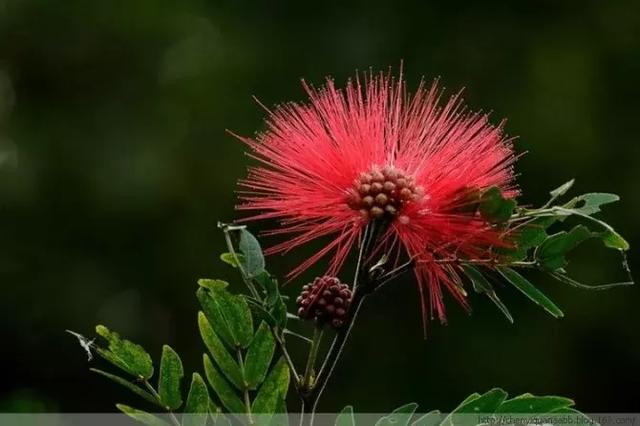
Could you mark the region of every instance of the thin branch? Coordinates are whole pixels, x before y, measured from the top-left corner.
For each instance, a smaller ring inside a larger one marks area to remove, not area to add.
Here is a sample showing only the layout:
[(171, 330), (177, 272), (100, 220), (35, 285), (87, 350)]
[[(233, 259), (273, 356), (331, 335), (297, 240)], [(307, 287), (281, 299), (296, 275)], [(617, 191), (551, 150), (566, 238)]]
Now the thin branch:
[(273, 327), (272, 332), (288, 366), (290, 371), (294, 378), (294, 384), (298, 387), (300, 377), (296, 369), (292, 359), (286, 348), (285, 342), (277, 327)]
[(312, 343), (309, 352), (306, 366), (304, 376), (301, 385), (303, 390), (308, 389), (313, 385), (314, 377), (314, 368), (315, 364), (318, 354), (323, 333), (323, 330), (321, 326), (316, 326), (314, 329), (314, 333)]
[(559, 281), (572, 286), (582, 289), (595, 291), (606, 290), (617, 287), (634, 285), (634, 282), (631, 281), (627, 282), (620, 282), (604, 284), (596, 285), (589, 285), (583, 284), (575, 280), (564, 274), (554, 272), (550, 274), (550, 275)]
[(363, 291), (357, 291), (354, 295), (352, 303), (352, 313), (348, 322), (343, 328), (338, 331), (319, 374), (316, 382), (310, 394), (307, 398), (307, 402), (311, 404), (311, 410), (310, 425), (313, 425), (314, 416), (317, 409), (317, 405), (330, 377), (331, 377), (344, 348), (366, 295)]
[[(143, 379), (142, 382), (143, 384), (158, 402), (161, 403), (161, 399), (159, 394), (158, 393), (149, 382), (147, 379)], [(165, 407), (172, 422), (175, 426), (181, 426), (181, 425), (174, 413), (167, 407)]]
[[(243, 388), (244, 386), (243, 392), (245, 408), (248, 419), (249, 424), (253, 425), (254, 422), (251, 410), (251, 403), (248, 386), (243, 382)], [(239, 348), (237, 351), (237, 358), (238, 364), (244, 376), (244, 363), (241, 350)]]

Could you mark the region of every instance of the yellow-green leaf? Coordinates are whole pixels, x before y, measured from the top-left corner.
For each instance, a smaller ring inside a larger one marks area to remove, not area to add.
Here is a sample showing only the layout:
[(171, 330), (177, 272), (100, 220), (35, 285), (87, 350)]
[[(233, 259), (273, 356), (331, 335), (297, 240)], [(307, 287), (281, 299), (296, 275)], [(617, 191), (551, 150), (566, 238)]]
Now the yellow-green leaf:
[(198, 323), (201, 335), (204, 342), (217, 365), (231, 383), (239, 390), (245, 390), (245, 386), (242, 372), (239, 366), (212, 328), (206, 316), (201, 312), (198, 313)]
[(206, 384), (198, 373), (193, 373), (192, 380), (185, 407), (182, 422), (182, 426), (205, 426), (206, 424), (211, 402), (209, 396)]
[(122, 412), (133, 419), (149, 426), (169, 426), (169, 423), (154, 415), (144, 411), (130, 407), (126, 405), (122, 404), (116, 404), (116, 407)]
[(150, 355), (141, 346), (120, 337), (118, 333), (113, 332), (103, 325), (97, 325), (96, 330), (97, 334), (104, 338), (108, 343), (108, 349), (100, 348), (96, 349), (97, 353), (105, 359), (123, 370), (136, 377), (140, 378), (148, 379), (153, 376), (154, 369)]
[(178, 354), (168, 345), (164, 345), (162, 353), (159, 376), (158, 387), (158, 393), (163, 404), (171, 410), (175, 410), (182, 405), (181, 391), (180, 387), (184, 372), (182, 362)]

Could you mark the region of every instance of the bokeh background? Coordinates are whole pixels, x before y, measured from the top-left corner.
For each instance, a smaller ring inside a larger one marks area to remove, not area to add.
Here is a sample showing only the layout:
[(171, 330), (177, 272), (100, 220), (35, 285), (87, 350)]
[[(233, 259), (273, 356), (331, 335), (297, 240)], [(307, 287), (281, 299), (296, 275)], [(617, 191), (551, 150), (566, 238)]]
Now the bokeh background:
[[(122, 388), (88, 372), (86, 356), (65, 328), (92, 336), (95, 323), (104, 323), (141, 343), (157, 357), (162, 343), (168, 342), (182, 354), (188, 371), (200, 370), (201, 345), (195, 324), (195, 280), (200, 277), (223, 277), (239, 285), (234, 274), (217, 260), (225, 245), (215, 222), (235, 219), (235, 183), (250, 162), (241, 144), (225, 133), (226, 127), (246, 136), (262, 128), (263, 110), (250, 98), (254, 95), (267, 105), (304, 98), (299, 78), (320, 84), (326, 74), (343, 83), (356, 70), (397, 68), (402, 60), (410, 87), (439, 76), (451, 93), (463, 87), (470, 107), (491, 111), (494, 122), (508, 117), (507, 132), (518, 137), (517, 150), (528, 153), (518, 163), (524, 203), (542, 203), (548, 190), (576, 176), (576, 191), (610, 191), (622, 195), (623, 202), (606, 210), (607, 217), (635, 248), (640, 245), (639, 153), (640, 80), (640, 1), (413, 2), (365, 1), (342, 2), (226, 1), (70, 1), (0, 0), (0, 410), (113, 411), (113, 402), (136, 402)], [(581, 291), (535, 275), (536, 283), (564, 309), (567, 317), (558, 322), (507, 286), (499, 292), (517, 319), (511, 326), (488, 300), (472, 294), (474, 313), (470, 317), (451, 302), (448, 326), (431, 325), (428, 341), (423, 340), (415, 286), (409, 277), (375, 295), (368, 304), (321, 407), (326, 412), (352, 402), (361, 411), (383, 411), (409, 401), (418, 401), (423, 409), (451, 409), (468, 394), (498, 385), (514, 393), (561, 394), (575, 398), (583, 411), (639, 412), (640, 352), (637, 286), (602, 293)], [(624, 279), (618, 258), (595, 243), (577, 252), (572, 267), (575, 275), (592, 283)], [(302, 254), (271, 259), (271, 269), (281, 274), (301, 260)], [(631, 250), (630, 264), (640, 271), (636, 250)], [(294, 294), (296, 283), (284, 291)], [(293, 350), (300, 359), (302, 346)]]

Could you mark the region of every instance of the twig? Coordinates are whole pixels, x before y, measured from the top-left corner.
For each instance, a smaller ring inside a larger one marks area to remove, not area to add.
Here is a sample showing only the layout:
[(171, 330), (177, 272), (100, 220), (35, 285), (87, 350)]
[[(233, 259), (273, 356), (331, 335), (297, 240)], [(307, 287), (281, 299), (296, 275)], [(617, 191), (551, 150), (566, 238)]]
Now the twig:
[[(244, 395), (244, 402), (249, 424), (253, 425), (254, 422), (251, 410), (251, 403), (249, 394), (249, 390), (246, 383), (243, 383), (244, 389), (243, 393)], [(238, 364), (243, 374), (244, 378), (244, 364), (241, 350), (238, 348), (237, 353)]]
[(314, 329), (314, 333), (311, 346), (309, 352), (304, 374), (301, 385), (303, 390), (310, 388), (313, 384), (314, 368), (321, 342), (322, 338), (323, 332), (322, 326), (316, 326)]
[[(158, 393), (149, 382), (147, 379), (143, 379), (142, 382), (143, 384), (149, 391), (158, 402), (161, 403), (161, 399), (159, 394)], [(167, 407), (165, 407), (172, 422), (175, 426), (181, 426), (181, 425), (174, 413)]]
[(298, 387), (300, 377), (298, 374), (292, 359), (286, 348), (286, 345), (278, 328), (273, 326), (272, 332), (287, 364), (291, 373), (294, 378), (294, 384)]

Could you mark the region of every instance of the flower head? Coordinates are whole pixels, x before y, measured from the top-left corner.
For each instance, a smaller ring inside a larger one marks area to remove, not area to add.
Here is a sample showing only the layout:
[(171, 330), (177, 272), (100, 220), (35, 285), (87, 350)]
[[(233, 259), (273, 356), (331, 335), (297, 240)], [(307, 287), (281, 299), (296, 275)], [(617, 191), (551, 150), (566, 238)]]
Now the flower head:
[(308, 103), (288, 103), (268, 112), (267, 129), (255, 138), (241, 138), (253, 150), (252, 155), (262, 164), (249, 169), (248, 177), (239, 183), (244, 189), (238, 209), (255, 212), (245, 220), (276, 219), (282, 225), (266, 234), (287, 236), (287, 240), (268, 249), (267, 253), (285, 252), (322, 237), (329, 237), (326, 245), (289, 274), (293, 278), (326, 256), (330, 259), (327, 273), (334, 276), (340, 270), (348, 255), (361, 240), (369, 223), (383, 223), (384, 233), (378, 238), (373, 253), (386, 253), (397, 265), (404, 258), (412, 258), (425, 320), (428, 312), (445, 322), (443, 290), (447, 291), (466, 308), (467, 304), (459, 275), (460, 265), (446, 259), (475, 259), (491, 257), (492, 247), (504, 245), (500, 230), (486, 222), (473, 206), (478, 193), (496, 185), (506, 197), (516, 196), (512, 168), (515, 158), (510, 140), (504, 137), (501, 126), (491, 126), (486, 115), (467, 112), (457, 94), (444, 103), (436, 82), (429, 88), (422, 83), (413, 95), (408, 94), (403, 80), (380, 74), (350, 80), (344, 90), (336, 88), (331, 78), (319, 90), (303, 83), (309, 97)]
[(298, 307), (298, 316), (302, 319), (310, 319), (314, 320), (317, 326), (322, 327), (326, 322), (335, 329), (339, 329), (344, 325), (344, 321), (351, 303), (352, 293), (348, 285), (340, 282), (338, 278), (330, 276), (325, 276), (321, 277), (316, 277), (314, 281), (303, 286), (301, 294), (296, 300)]

